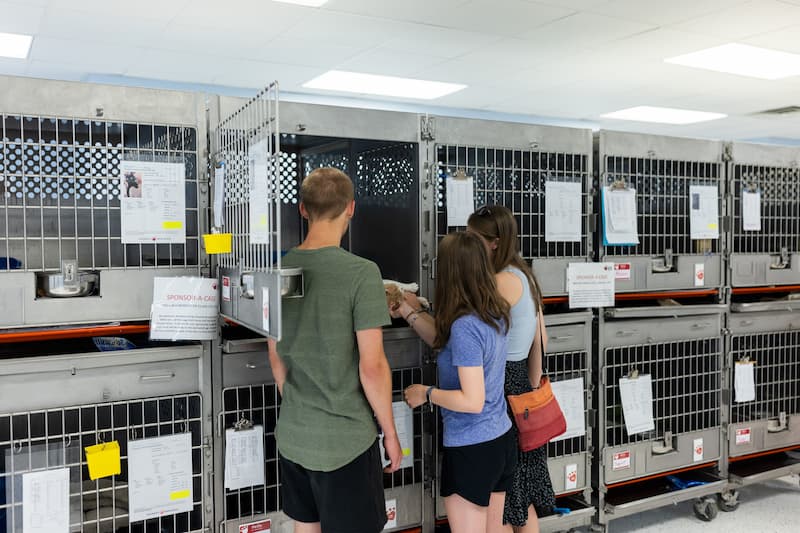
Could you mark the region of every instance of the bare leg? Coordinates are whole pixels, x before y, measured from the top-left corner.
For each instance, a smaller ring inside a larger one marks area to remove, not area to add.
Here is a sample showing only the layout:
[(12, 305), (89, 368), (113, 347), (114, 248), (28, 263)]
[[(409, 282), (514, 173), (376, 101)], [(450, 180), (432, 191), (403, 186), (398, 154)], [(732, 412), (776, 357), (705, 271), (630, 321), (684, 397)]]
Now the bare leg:
[(477, 505), (456, 494), (444, 498), (445, 508), (447, 512), (449, 525), (452, 533), (485, 533), (487, 530), (487, 520), (488, 508)]
[(487, 533), (512, 533), (512, 527), (508, 524), (503, 524), (503, 517), (505, 501), (505, 492), (493, 492), (490, 496), (490, 501), (488, 513), (488, 520), (486, 530)]
[(320, 522), (311, 523), (307, 523), (295, 521), (294, 529), (294, 533), (321, 533), (321, 526)]
[(525, 526), (517, 527), (513, 527), (514, 533), (539, 533), (540, 529), (539, 528), (538, 519), (535, 508), (532, 504), (528, 509), (528, 519)]

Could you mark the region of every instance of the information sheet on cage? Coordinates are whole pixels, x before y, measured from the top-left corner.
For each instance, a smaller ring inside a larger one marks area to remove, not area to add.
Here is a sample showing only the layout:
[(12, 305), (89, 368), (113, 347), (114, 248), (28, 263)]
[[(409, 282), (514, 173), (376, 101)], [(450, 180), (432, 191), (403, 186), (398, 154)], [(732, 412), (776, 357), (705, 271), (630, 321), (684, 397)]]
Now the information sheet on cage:
[(602, 203), (603, 233), (603, 240), (605, 245), (639, 245), (637, 219), (636, 188), (626, 188), (604, 187), (602, 191), (603, 199)]
[(167, 436), (129, 441), (128, 446), (129, 508), (130, 521), (134, 522), (162, 516), (191, 511), (193, 507), (192, 482), (192, 454), (190, 433), (182, 433)]
[(578, 182), (569, 182), (547, 181), (545, 191), (545, 242), (580, 242), (582, 238), (582, 184)]
[(652, 380), (650, 375), (646, 374), (633, 378), (619, 378), (619, 387), (625, 424), (628, 435), (633, 435), (654, 430)]
[(153, 287), (153, 302), (151, 308), (150, 338), (154, 340), (212, 340), (217, 336), (219, 304), (218, 297), (217, 280), (197, 277), (155, 277)]
[(741, 198), (742, 220), (742, 227), (743, 231), (762, 231), (761, 210), (761, 190), (751, 191), (743, 188)]
[(213, 201), (213, 226), (219, 229), (224, 225), (224, 194), (225, 188), (226, 166), (224, 161), (214, 168), (214, 185), (213, 192), (214, 196)]
[(614, 307), (615, 280), (615, 271), (613, 263), (570, 263), (567, 268), (567, 286), (570, 308)]
[(473, 177), (447, 177), (446, 184), (447, 203), (446, 207), (448, 227), (463, 226), (467, 226), (467, 220), (474, 210), (474, 184)]
[(224, 487), (229, 490), (235, 490), (265, 484), (264, 441), (264, 426), (256, 425), (249, 429), (226, 429), (225, 439)]
[(69, 468), (58, 469), (22, 474), (22, 533), (68, 533), (70, 529), (70, 514), (69, 495), (70, 491)]
[(249, 175), (249, 210), (250, 244), (270, 244), (270, 209), (269, 186), (270, 156), (268, 141), (265, 139), (250, 146), (248, 151)]
[[(412, 467), (414, 462), (413, 445), (413, 411), (404, 401), (392, 402), (392, 407), (395, 424), (402, 451), (402, 459), (400, 468)], [(383, 444), (383, 436), (381, 435), (379, 442), (381, 458), (384, 467), (391, 463), (385, 459), (385, 450)]]
[(174, 243), (183, 244), (186, 239), (185, 190), (185, 163), (168, 163), (124, 160), (120, 162), (120, 192), (121, 242), (128, 244)]
[(575, 437), (580, 437), (586, 435), (585, 416), (584, 391), (584, 381), (582, 377), (573, 379), (558, 381), (551, 381), (551, 385), (552, 391), (564, 415), (566, 422), (566, 433), (552, 439), (551, 442), (563, 440)]
[(719, 195), (717, 186), (706, 186), (692, 185), (689, 187), (690, 205), (690, 237), (693, 240), (708, 239), (719, 239)]
[(735, 390), (735, 403), (755, 401), (756, 397), (755, 382), (755, 363), (752, 361), (737, 361), (735, 365), (735, 374), (734, 378)]

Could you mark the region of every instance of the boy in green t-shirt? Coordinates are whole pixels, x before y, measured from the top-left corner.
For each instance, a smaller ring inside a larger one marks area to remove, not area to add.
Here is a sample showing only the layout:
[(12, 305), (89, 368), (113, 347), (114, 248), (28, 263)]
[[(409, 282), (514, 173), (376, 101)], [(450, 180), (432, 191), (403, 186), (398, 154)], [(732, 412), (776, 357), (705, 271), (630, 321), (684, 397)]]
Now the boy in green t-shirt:
[(283, 496), (283, 511), (295, 521), (295, 533), (380, 532), (386, 521), (385, 503), (375, 417), (384, 435), (384, 446), (391, 464), (383, 471), (392, 472), (399, 468), (402, 454), (393, 419), (391, 371), (383, 349), (382, 327), (390, 322), (379, 268), (374, 263), (343, 250), (339, 246), (355, 210), (352, 180), (345, 174), (334, 168), (320, 168), (308, 175), (302, 182), (300, 212), (310, 223), (305, 241), (283, 257), (283, 266), (303, 268), (304, 298), (283, 300), (282, 306), (283, 340), (269, 343), (269, 360), (282, 400), (276, 431)]

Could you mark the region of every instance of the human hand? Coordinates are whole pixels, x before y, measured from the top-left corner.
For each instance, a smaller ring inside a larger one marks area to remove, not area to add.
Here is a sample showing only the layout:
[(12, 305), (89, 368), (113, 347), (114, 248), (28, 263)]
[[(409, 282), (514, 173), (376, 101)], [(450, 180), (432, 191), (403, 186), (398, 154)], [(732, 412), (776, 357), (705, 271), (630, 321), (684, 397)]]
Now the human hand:
[(391, 436), (384, 436), (383, 443), (386, 456), (391, 463), (391, 464), (384, 468), (384, 473), (391, 473), (397, 471), (400, 467), (403, 457), (402, 450), (398, 436), (396, 433)]
[(406, 403), (413, 409), (426, 403), (427, 401), (427, 392), (428, 386), (420, 384), (416, 384), (410, 386), (405, 389), (404, 394)]

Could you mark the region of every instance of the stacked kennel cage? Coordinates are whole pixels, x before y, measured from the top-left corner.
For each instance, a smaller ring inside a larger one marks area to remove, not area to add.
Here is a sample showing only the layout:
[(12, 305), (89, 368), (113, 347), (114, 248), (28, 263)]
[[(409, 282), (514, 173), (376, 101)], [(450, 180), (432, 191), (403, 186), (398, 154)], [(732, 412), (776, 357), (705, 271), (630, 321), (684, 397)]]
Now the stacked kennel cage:
[[(198, 236), (205, 222), (205, 196), (198, 192), (206, 174), (197, 159), (205, 147), (205, 129), (199, 118), (205, 115), (199, 95), (166, 91), (140, 90), (15, 78), (2, 78), (3, 91), (0, 95), (0, 309), (0, 328), (25, 327), (149, 319), (153, 277), (199, 275), (202, 259)], [(121, 162), (128, 161), (183, 162), (185, 169), (185, 220), (174, 221), (185, 227), (185, 242), (159, 242), (125, 245), (121, 227)]]
[[(587, 130), (441, 117), (422, 117), (421, 136), (427, 143), (422, 181), (424, 209), (435, 217), (432, 226), (429, 217), (423, 217), (423, 225), (430, 230), (423, 238), (423, 265), (428, 265), (428, 294), (433, 294), (436, 243), (450, 231), (463, 230), (463, 226), (448, 226), (446, 179), (473, 178), (474, 208), (492, 204), (504, 205), (514, 213), (519, 226), (521, 254), (531, 264), (541, 285), (545, 303), (563, 303), (566, 299), (566, 267), (570, 263), (591, 261), (593, 224), (591, 191), (592, 147), (591, 132)], [(542, 531), (559, 531), (590, 524), (594, 510), (591, 506), (589, 474), (591, 467), (591, 379), (592, 315), (586, 312), (546, 314), (550, 342), (544, 363), (553, 381), (581, 377), (584, 381), (584, 401), (587, 432), (582, 436), (548, 444), (548, 464), (551, 478), (560, 506), (573, 509), (570, 514), (554, 515), (539, 520)], [(546, 237), (546, 190), (549, 182), (579, 183), (580, 238), (570, 242), (548, 241)], [(442, 499), (437, 496), (436, 516), (441, 520), (446, 516)], [(567, 480), (577, 468), (577, 480)]]
[[(280, 221), (281, 240), (273, 258), (301, 242), (308, 227), (299, 213), (299, 188), (303, 178), (316, 168), (330, 166), (346, 172), (354, 181), (356, 213), (342, 242), (343, 248), (376, 262), (385, 278), (405, 282), (419, 282), (419, 225), (417, 116), (413, 115), (281, 102), (278, 125), (280, 129), (279, 200), (275, 210)], [(223, 327), (223, 340), (215, 353), (222, 354), (215, 362), (215, 374), (221, 376), (214, 389), (219, 400), (216, 460), (218, 473), (224, 470), (224, 432), (242, 420), (264, 425), (266, 486), (234, 490), (224, 489), (221, 476), (216, 477), (218, 531), (237, 531), (241, 524), (270, 520), (273, 531), (289, 531), (292, 523), (281, 511), (280, 480), (274, 434), (280, 398), (268, 365), (264, 343)], [(395, 473), (384, 475), (385, 498), (395, 509), (393, 532), (420, 527), (432, 530), (430, 497), (426, 497), (427, 452), (423, 431), (431, 415), (420, 408), (412, 412), (412, 433), (408, 463)], [(423, 382), (424, 365), (421, 343), (411, 330), (398, 323), (384, 329), (384, 346), (392, 371), (394, 401), (403, 402), (402, 390), (410, 384)], [(239, 107), (239, 100), (221, 97), (212, 107), (212, 115)]]
[[(723, 320), (725, 307), (720, 302), (724, 282), (722, 265), (724, 234), (719, 225), (723, 220), (725, 188), (721, 144), (717, 142), (601, 131), (595, 139), (599, 187), (636, 189), (638, 246), (604, 246), (602, 223), (598, 231), (599, 261), (615, 263), (616, 290), (616, 307), (600, 309), (596, 371), (598, 386), (596, 398), (598, 412), (594, 482), (597, 492), (599, 526), (606, 528), (613, 519), (676, 502), (695, 499), (695, 513), (707, 521), (716, 516), (717, 506), (713, 494), (725, 492), (725, 453), (721, 443), (724, 420), (723, 401)], [(645, 375), (652, 380), (653, 429), (629, 434), (622, 407), (620, 380)], [(717, 187), (718, 239), (691, 240), (691, 185)], [(602, 193), (598, 194), (599, 212), (602, 208)], [(680, 490), (681, 481), (690, 485)]]
[[(795, 300), (793, 295), (800, 287), (800, 147), (770, 146), (736, 142), (727, 144), (729, 192), (731, 215), (729, 279), (732, 294), (728, 324), (729, 333), (726, 371), (730, 385), (729, 407), (730, 415), (728, 430), (729, 474), (733, 488), (800, 472), (800, 461), (785, 450), (800, 447), (800, 390), (797, 385), (800, 369), (800, 300)], [(755, 398), (749, 401), (737, 400), (735, 382), (737, 365), (749, 363), (754, 365)], [(737, 505), (735, 490), (728, 505)]]

